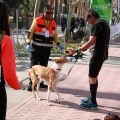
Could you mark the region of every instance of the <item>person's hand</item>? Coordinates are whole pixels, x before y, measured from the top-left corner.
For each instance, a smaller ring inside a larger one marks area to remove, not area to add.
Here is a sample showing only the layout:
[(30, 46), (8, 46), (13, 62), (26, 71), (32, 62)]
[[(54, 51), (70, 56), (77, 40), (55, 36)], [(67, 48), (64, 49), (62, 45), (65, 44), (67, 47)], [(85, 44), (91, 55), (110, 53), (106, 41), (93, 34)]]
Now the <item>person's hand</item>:
[(25, 90), (25, 88), (22, 82), (20, 80), (19, 84), (20, 82), (20, 88), (19, 89)]
[(71, 49), (73, 50), (69, 50), (69, 52), (72, 56), (73, 55), (77, 52), (76, 51), (75, 49)]
[(58, 42), (57, 45), (58, 46), (60, 50), (64, 50), (65, 49), (63, 45)]
[(26, 49), (29, 53), (30, 51), (31, 53), (32, 47), (31, 45), (27, 45), (26, 48)]
[(63, 44), (59, 44), (58, 46), (60, 50), (61, 48), (61, 50), (66, 49), (61, 45)]

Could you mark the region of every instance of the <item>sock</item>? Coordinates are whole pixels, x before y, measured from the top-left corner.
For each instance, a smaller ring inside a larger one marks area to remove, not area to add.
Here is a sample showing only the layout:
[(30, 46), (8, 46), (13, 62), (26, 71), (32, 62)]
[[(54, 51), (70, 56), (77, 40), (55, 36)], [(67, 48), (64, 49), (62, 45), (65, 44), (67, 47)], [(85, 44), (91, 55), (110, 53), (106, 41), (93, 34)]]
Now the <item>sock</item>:
[(91, 100), (93, 104), (97, 104), (96, 100), (96, 96), (98, 85), (98, 81), (97, 79), (95, 84), (90, 84), (90, 88), (91, 96)]

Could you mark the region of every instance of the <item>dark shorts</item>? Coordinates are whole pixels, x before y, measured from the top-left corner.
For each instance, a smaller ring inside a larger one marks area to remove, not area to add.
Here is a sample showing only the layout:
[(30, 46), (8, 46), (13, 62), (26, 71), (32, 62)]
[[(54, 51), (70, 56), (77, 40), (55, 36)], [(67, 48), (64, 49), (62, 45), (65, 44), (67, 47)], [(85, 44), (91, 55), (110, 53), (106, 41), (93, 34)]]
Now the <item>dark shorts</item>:
[(91, 59), (90, 58), (89, 69), (89, 77), (96, 78), (97, 78), (98, 75), (101, 69), (102, 65), (104, 61), (103, 56), (99, 55), (93, 55)]

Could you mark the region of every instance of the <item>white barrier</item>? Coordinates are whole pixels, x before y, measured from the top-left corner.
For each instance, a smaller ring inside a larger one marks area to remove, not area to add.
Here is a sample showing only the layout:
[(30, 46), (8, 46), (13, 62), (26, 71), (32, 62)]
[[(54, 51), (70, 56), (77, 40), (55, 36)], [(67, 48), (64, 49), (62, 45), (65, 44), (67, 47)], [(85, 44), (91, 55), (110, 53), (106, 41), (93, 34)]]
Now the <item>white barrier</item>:
[(120, 24), (116, 24), (116, 25), (110, 27), (110, 39), (111, 39), (117, 35), (119, 35), (120, 31)]
[[(26, 44), (27, 36), (29, 31), (28, 30), (18, 29), (13, 29), (15, 30), (11, 31), (11, 37), (13, 41), (14, 44), (15, 54), (16, 59), (21, 60), (25, 59), (29, 59), (30, 58), (30, 54), (26, 49), (27, 42)], [(52, 48), (50, 56), (59, 56), (64, 55), (63, 51), (62, 51), (59, 49), (54, 49), (54, 46), (53, 49)]]
[(15, 30), (11, 31), (11, 37), (13, 41), (14, 44), (15, 54), (16, 59), (20, 59), (18, 60), (23, 59), (28, 59), (30, 56), (26, 49), (26, 45), (27, 45), (26, 41), (28, 33), (28, 30), (17, 29), (13, 29)]

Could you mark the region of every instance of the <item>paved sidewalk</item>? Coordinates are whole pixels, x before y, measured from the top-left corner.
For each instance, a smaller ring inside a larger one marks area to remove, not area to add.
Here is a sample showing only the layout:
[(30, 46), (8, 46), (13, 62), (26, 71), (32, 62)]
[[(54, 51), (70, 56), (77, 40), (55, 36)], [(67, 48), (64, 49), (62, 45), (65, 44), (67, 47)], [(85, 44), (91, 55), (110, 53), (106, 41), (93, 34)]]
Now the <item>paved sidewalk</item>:
[[(23, 90), (16, 91), (6, 86), (8, 101), (7, 120), (103, 120), (104, 117), (107, 112), (116, 113), (114, 114), (120, 115), (120, 73), (120, 46), (118, 43), (113, 45), (113, 42), (110, 46), (109, 53), (109, 58), (104, 64), (99, 76), (99, 85), (98, 90), (97, 99), (99, 106), (99, 110), (95, 111), (89, 110), (85, 110), (81, 109), (79, 105), (80, 103), (80, 99), (89, 96), (89, 84), (87, 78), (88, 80), (87, 74), (88, 76), (88, 63), (89, 59), (84, 58), (82, 63), (81, 61), (80, 61), (74, 65), (74, 66), (68, 77), (64, 81), (60, 81), (58, 84), (59, 93), (60, 93), (61, 102), (59, 103), (55, 102), (56, 94), (52, 90), (50, 99), (52, 104), (51, 106), (47, 106), (47, 102), (45, 99), (47, 90), (43, 89), (41, 89), (39, 93), (42, 98), (42, 101), (38, 101), (32, 96), (32, 92), (28, 92), (27, 90), (23, 91)], [(28, 75), (29, 67), (29, 60), (25, 60), (27, 61), (17, 61), (17, 74), (20, 80), (24, 82), (23, 83), (27, 88), (29, 80), (27, 79)], [(67, 74), (73, 63), (68, 63), (63, 66), (63, 68), (61, 72), (61, 77), (62, 77)], [(49, 61), (49, 66), (50, 66), (54, 63), (51, 61)]]

